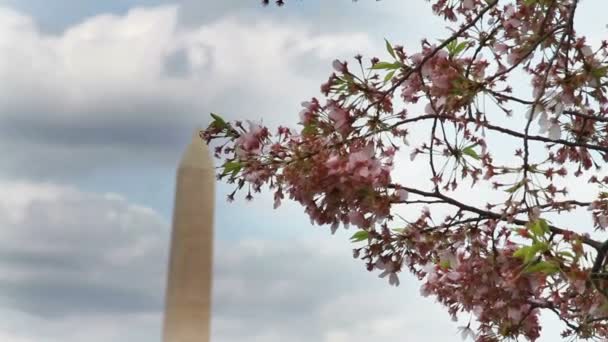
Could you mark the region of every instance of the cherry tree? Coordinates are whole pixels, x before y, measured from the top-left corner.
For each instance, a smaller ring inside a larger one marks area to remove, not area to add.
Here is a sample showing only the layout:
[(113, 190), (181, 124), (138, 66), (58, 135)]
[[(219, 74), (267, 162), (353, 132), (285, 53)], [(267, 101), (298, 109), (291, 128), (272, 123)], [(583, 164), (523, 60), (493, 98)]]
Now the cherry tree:
[[(480, 341), (498, 341), (522, 337), (534, 341), (541, 335), (540, 312), (555, 314), (564, 325), (563, 338), (608, 339), (608, 272), (604, 269), (608, 245), (604, 231), (608, 226), (608, 177), (602, 176), (601, 166), (608, 160), (607, 41), (594, 46), (574, 29), (579, 0), (432, 0), (432, 10), (450, 25), (452, 34), (439, 40), (423, 40), (420, 46), (408, 48), (386, 42), (385, 59), (356, 57), (350, 61), (335, 60), (328, 80), (320, 86), (324, 98), (312, 98), (302, 103), (298, 129), (283, 127), (271, 129), (254, 122), (227, 122), (217, 114), (201, 136), (215, 148), (215, 156), (220, 159), (218, 178), (236, 187), (229, 200), (241, 191), (247, 199), (266, 188), (274, 194), (276, 209), (286, 197), (301, 204), (313, 223), (328, 227), (332, 233), (341, 228), (355, 227), (353, 256), (362, 260), (369, 271), (377, 272), (392, 285), (399, 285), (399, 273), (410, 272), (422, 281), (421, 295), (435, 297), (455, 319), (466, 318), (461, 335)], [(425, 180), (399, 181), (394, 169), (398, 161), (425, 166)], [(574, 198), (567, 187), (591, 187), (585, 198)], [(575, 213), (590, 218), (569, 221), (561, 218)], [(521, 89), (512, 89), (513, 84), (522, 84)]]

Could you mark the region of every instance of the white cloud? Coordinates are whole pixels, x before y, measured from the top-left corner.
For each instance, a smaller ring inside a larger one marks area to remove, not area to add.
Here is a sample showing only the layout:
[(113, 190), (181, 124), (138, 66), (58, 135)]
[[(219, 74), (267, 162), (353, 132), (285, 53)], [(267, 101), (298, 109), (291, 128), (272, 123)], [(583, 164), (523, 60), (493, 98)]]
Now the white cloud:
[[(162, 6), (150, 8), (134, 8), (124, 15), (98, 15), (68, 28), (58, 35), (40, 32), (33, 18), (0, 6), (0, 48), (4, 53), (0, 63), (0, 128), (3, 158), (2, 169), (9, 173), (24, 172), (40, 177), (87, 172), (102, 165), (111, 167), (124, 161), (174, 162), (181, 146), (195, 127), (208, 121), (208, 112), (217, 111), (237, 117), (264, 118), (266, 122), (295, 123), (300, 102), (318, 93), (319, 85), (328, 77), (330, 60), (335, 56), (350, 56), (371, 46), (366, 33), (318, 33), (313, 23), (295, 20), (289, 22), (268, 18), (241, 18), (232, 14), (198, 26), (181, 27), (177, 24), (178, 6)], [(35, 161), (38, 167), (23, 167)]]
[(392, 288), (375, 274), (366, 272), (362, 263), (350, 257), (350, 247), (342, 236), (330, 238), (328, 233), (324, 238), (277, 241), (251, 240), (232, 244), (228, 253), (218, 254), (215, 289), (214, 340), (224, 342), (240, 341), (245, 334), (251, 341), (322, 341), (327, 342), (352, 341), (356, 342), (382, 339), (386, 341), (399, 341), (406, 337), (410, 340), (448, 340), (454, 335), (455, 327), (445, 312), (437, 305), (433, 305), (430, 300), (419, 297), (418, 282), (405, 274), (401, 288)]
[(124, 314), (102, 315), (95, 314), (77, 315), (60, 319), (46, 319), (12, 310), (0, 310), (0, 316), (2, 320), (0, 324), (0, 340), (8, 342), (105, 342), (109, 341), (126, 342), (151, 342), (160, 341), (161, 326), (161, 314)]

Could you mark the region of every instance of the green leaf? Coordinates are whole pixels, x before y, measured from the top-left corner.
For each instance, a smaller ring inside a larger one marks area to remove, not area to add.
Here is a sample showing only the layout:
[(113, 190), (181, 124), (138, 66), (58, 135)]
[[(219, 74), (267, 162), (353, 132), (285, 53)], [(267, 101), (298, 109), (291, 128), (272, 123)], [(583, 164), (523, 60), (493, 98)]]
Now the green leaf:
[(469, 43), (465, 41), (459, 43), (457, 40), (452, 40), (446, 47), (447, 50), (450, 56), (455, 57), (453, 56), (457, 56), (467, 48)]
[(397, 70), (393, 70), (386, 74), (386, 75), (384, 79), (385, 83), (386, 82), (390, 81), (393, 77), (396, 71)]
[(531, 247), (525, 259), (524, 257), (524, 262), (526, 263), (531, 261), (536, 257), (538, 253), (540, 253), (544, 252), (548, 250), (548, 246), (546, 243), (542, 242), (535, 242)]
[(315, 134), (318, 132), (317, 127), (315, 123), (307, 123), (302, 130), (302, 134), (305, 135)]
[(358, 231), (350, 238), (351, 242), (358, 242), (369, 239), (369, 235), (368, 231), (363, 230), (359, 230), (361, 231)]
[(539, 219), (535, 221), (528, 224), (528, 229), (532, 232), (535, 237), (540, 237), (550, 232), (550, 228), (545, 219)]
[(228, 161), (223, 165), (224, 169), (223, 176), (230, 174), (232, 178), (233, 177), (236, 176), (243, 166), (241, 162), (235, 161)]
[(571, 258), (573, 261), (575, 258), (574, 254), (570, 253), (572, 252), (566, 251), (561, 251), (557, 253), (559, 254), (558, 255)]
[(544, 232), (544, 233), (548, 233), (550, 232), (550, 228), (546, 220), (544, 219), (540, 219), (538, 220), (539, 224)]
[(401, 63), (399, 62), (390, 63), (388, 62), (377, 62), (370, 68), (373, 70), (378, 70), (382, 69), (393, 70), (398, 69), (401, 67)]
[(525, 259), (529, 253), (530, 249), (531, 251), (531, 246), (523, 246), (521, 247), (513, 253), (513, 256), (517, 258), (520, 258)]
[(544, 252), (548, 250), (548, 245), (543, 242), (537, 242), (530, 246), (525, 246), (521, 247), (516, 251), (514, 252), (513, 256), (519, 258), (523, 259), (523, 263), (527, 263), (531, 261), (536, 257), (538, 253)]
[(228, 125), (224, 119), (217, 114), (213, 113), (210, 113), (211, 117), (215, 120), (210, 124), (213, 126), (219, 128), (224, 128), (228, 127)]
[(457, 56), (462, 52), (468, 47), (468, 43), (467, 41), (463, 41), (455, 46), (452, 52), (452, 56)]
[(394, 50), (392, 46), (387, 39), (385, 39), (386, 47), (387, 50), (390, 55), (394, 58), (396, 58), (396, 55)]
[(457, 43), (457, 39), (453, 40), (445, 46), (449, 54), (451, 55), (455, 48)]
[(540, 223), (540, 220), (536, 220), (536, 221), (529, 225), (529, 229), (535, 236), (540, 237), (538, 236), (543, 236), (545, 232)]
[(513, 193), (519, 189), (524, 183), (523, 181), (520, 181), (510, 188), (506, 190), (505, 191), (509, 193)]
[(605, 67), (602, 67), (594, 69), (591, 71), (592, 75), (599, 78), (599, 77), (603, 77), (607, 75), (608, 71), (608, 66), (603, 66)]
[(473, 146), (468, 146), (462, 150), (462, 153), (473, 158), (477, 160), (480, 160), (481, 158), (473, 148)]
[(540, 261), (538, 262), (530, 265), (524, 268), (524, 272), (529, 273), (533, 273), (538, 272), (543, 273), (549, 275), (554, 274), (560, 271), (560, 269), (558, 265), (552, 262), (544, 261)]
[(352, 83), (354, 80), (353, 75), (349, 73), (346, 73), (341, 76), (343, 77), (345, 82), (348, 83)]
[(345, 83), (343, 84), (335, 90), (337, 91), (335, 92), (340, 92), (346, 90), (348, 85), (348, 84)]

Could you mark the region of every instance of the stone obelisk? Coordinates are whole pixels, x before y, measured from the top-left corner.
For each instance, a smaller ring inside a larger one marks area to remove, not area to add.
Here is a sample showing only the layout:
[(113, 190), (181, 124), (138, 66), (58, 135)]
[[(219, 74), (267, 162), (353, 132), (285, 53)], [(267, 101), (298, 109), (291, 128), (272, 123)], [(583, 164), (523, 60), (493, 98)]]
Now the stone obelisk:
[(207, 147), (196, 131), (190, 144), (184, 154), (178, 167), (177, 176), (168, 278), (166, 294), (163, 342), (208, 342), (210, 337), (211, 288), (212, 280), (214, 188), (214, 171)]

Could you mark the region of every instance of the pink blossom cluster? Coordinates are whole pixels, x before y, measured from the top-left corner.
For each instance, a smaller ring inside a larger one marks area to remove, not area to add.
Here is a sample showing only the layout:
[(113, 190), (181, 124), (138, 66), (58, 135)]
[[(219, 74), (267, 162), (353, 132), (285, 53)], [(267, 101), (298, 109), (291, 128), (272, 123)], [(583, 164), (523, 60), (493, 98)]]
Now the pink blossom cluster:
[(393, 153), (389, 151), (379, 154), (373, 144), (366, 145), (354, 144), (348, 149), (334, 151), (330, 154), (320, 152), (305, 161), (295, 161), (283, 170), (281, 178), (286, 186), (284, 190), (288, 193), (290, 198), (302, 204), (314, 223), (321, 225), (330, 223), (332, 231), (336, 230), (340, 223), (353, 225), (362, 229), (370, 229), (374, 223), (387, 217), (390, 212), (390, 197), (385, 189), (390, 182), (390, 175)]
[[(568, 215), (583, 207), (589, 211), (596, 231), (608, 228), (608, 179), (600, 169), (608, 159), (608, 42), (593, 46), (573, 29), (579, 0), (433, 0), (433, 11), (453, 23), (451, 36), (434, 43), (424, 39), (417, 51), (386, 42), (388, 59), (355, 57), (353, 63), (337, 60), (332, 63), (334, 71), (320, 89), (326, 98), (303, 102), (299, 117), (300, 130), (281, 127), (275, 133), (257, 123), (226, 122), (217, 115), (202, 135), (206, 141), (215, 143), (215, 156), (223, 160), (218, 177), (236, 186), (229, 199), (242, 190), (248, 199), (267, 186), (274, 194), (276, 208), (286, 197), (301, 204), (314, 224), (327, 225), (333, 233), (340, 227), (355, 227), (353, 254), (392, 285), (400, 285), (399, 273), (408, 270), (422, 280), (421, 294), (435, 297), (456, 320), (469, 315), (474, 321), (461, 328), (461, 336), (481, 342), (499, 341), (522, 336), (534, 342), (540, 335), (539, 312), (554, 313), (564, 325), (563, 337), (608, 339), (608, 244), (572, 225), (546, 219), (552, 214)], [(429, 182), (396, 183), (391, 174), (403, 151), (406, 167), (420, 167), (419, 161), (426, 162)], [(585, 177), (598, 193), (586, 199), (571, 198), (565, 177)], [(482, 205), (471, 200), (478, 186), (494, 193), (496, 199)], [(529, 80), (527, 91), (513, 92), (513, 75)], [(408, 141), (411, 130), (426, 130), (422, 141)], [(421, 212), (415, 220), (399, 216), (400, 212), (414, 213)], [(463, 197), (462, 186), (472, 187)], [(410, 105), (421, 102), (424, 110)], [(505, 145), (515, 149), (505, 154)], [(398, 99), (406, 108), (397, 108)]]

